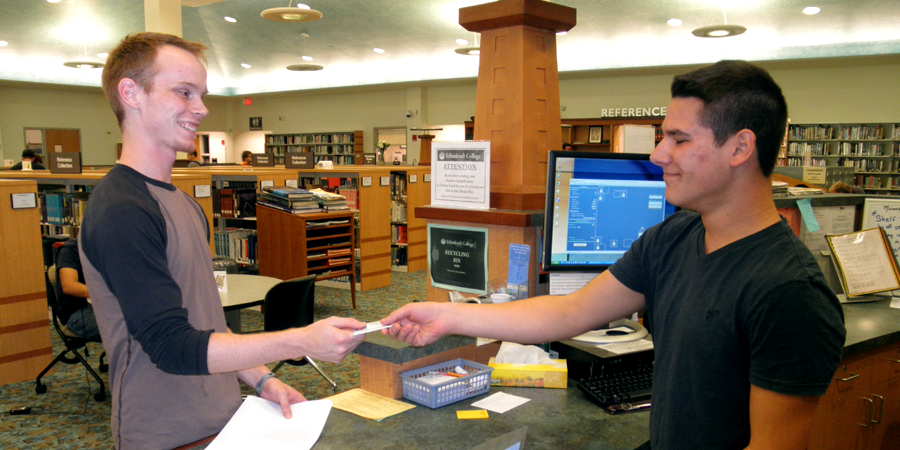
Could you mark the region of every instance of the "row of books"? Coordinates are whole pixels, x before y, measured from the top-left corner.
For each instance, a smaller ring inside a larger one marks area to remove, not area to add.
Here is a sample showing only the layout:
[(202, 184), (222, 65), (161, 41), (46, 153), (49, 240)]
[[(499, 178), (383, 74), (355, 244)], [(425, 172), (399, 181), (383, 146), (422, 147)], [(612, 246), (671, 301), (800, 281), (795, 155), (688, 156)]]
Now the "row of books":
[(347, 155), (314, 155), (314, 163), (317, 163), (321, 161), (330, 161), (337, 165), (355, 165), (355, 157), (351, 154)]
[(352, 144), (332, 144), (328, 145), (320, 144), (311, 144), (307, 145), (297, 145), (270, 147), (268, 148), (274, 156), (283, 156), (287, 153), (302, 152), (311, 152), (320, 155), (329, 155), (334, 154), (351, 155), (355, 152)]
[(408, 241), (407, 233), (408, 233), (407, 225), (392, 225), (391, 230), (391, 244), (406, 244)]
[(856, 185), (860, 186), (866, 189), (895, 189), (900, 188), (900, 176), (895, 176), (887, 177), (883, 176), (861, 175), (856, 176)]
[(407, 184), (406, 175), (401, 173), (392, 173), (391, 178), (391, 196), (403, 196), (407, 195)]
[(52, 193), (48, 192), (40, 195), (40, 206), (42, 217), (42, 222), (55, 225), (69, 225), (80, 226), (88, 200), (89, 193)]
[(265, 142), (269, 145), (280, 145), (328, 143), (341, 143), (352, 144), (354, 141), (354, 133), (327, 133), (325, 134), (311, 134), (289, 135), (268, 135)]
[(839, 137), (840, 139), (861, 140), (876, 140), (884, 139), (884, 128), (880, 125), (860, 125), (858, 126), (842, 126)]
[(212, 190), (213, 217), (220, 218), (244, 218), (257, 216), (255, 210), (257, 198), (255, 189), (251, 188), (241, 188), (235, 189), (227, 188)]
[(816, 125), (818, 126), (793, 126), (789, 127), (788, 138), (791, 140), (828, 140), (835, 139), (837, 132), (836, 128), (832, 126)]
[(238, 263), (251, 264), (257, 264), (257, 235), (255, 230), (241, 229), (233, 229), (235, 230), (216, 231), (214, 234), (214, 250), (217, 257), (225, 257), (235, 259)]

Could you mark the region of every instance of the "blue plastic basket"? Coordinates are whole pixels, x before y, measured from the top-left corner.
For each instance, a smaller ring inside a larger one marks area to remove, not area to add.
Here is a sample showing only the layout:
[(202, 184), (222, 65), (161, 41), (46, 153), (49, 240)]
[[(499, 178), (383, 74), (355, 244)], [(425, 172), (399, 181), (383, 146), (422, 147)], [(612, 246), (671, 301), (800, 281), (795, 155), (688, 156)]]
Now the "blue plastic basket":
[[(489, 392), (492, 368), (488, 366), (463, 359), (456, 359), (400, 373), (404, 398), (434, 409), (469, 398)], [(435, 384), (430, 384), (420, 380), (431, 372), (454, 372), (458, 365), (470, 374)]]

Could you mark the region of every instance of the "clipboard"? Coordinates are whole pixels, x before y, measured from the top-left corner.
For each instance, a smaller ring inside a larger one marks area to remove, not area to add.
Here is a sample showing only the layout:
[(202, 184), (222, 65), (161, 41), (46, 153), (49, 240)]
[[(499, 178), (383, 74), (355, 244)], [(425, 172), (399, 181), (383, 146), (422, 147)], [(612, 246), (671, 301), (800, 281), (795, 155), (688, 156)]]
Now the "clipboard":
[(873, 294), (900, 289), (900, 272), (885, 232), (882, 228), (873, 228), (844, 234), (826, 236), (837, 275), (846, 296), (846, 302), (881, 300), (882, 296), (872, 297)]

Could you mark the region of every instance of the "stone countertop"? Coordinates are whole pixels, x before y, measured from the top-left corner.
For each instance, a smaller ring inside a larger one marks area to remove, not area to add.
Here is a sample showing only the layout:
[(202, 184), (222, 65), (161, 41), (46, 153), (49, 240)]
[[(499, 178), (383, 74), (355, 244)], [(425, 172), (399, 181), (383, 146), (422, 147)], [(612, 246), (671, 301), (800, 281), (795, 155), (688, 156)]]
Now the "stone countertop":
[[(400, 400), (417, 406), (413, 409), (378, 422), (362, 418), (341, 410), (332, 409), (322, 434), (312, 449), (437, 449), (460, 450), (468, 449), (527, 425), (526, 448), (543, 449), (631, 450), (649, 439), (649, 412), (645, 411), (612, 416), (604, 412), (573, 385), (566, 389), (518, 388), (493, 386), (487, 394), (471, 398), (433, 410), (404, 399)], [(531, 399), (527, 403), (502, 414), (489, 412), (489, 418), (480, 420), (458, 420), (455, 411), (480, 409), (470, 405), (498, 392), (502, 392)]]
[(443, 336), (433, 343), (423, 347), (415, 347), (397, 340), (389, 336), (382, 335), (380, 331), (366, 334), (366, 339), (352, 352), (357, 354), (393, 364), (402, 364), (438, 353), (476, 343), (476, 338), (454, 335)]
[(873, 302), (842, 304), (847, 332), (843, 354), (844, 358), (858, 354), (900, 341), (900, 309), (890, 307), (890, 299)]

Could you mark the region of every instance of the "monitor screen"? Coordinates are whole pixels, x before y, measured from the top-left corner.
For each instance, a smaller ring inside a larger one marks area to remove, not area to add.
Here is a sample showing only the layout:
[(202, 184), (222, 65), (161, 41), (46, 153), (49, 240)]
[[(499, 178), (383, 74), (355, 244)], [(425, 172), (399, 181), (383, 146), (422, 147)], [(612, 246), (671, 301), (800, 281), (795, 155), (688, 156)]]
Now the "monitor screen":
[(600, 272), (616, 262), (647, 229), (662, 221), (676, 210), (664, 199), (665, 187), (662, 169), (649, 161), (649, 154), (551, 151), (548, 156), (547, 192), (542, 260), (543, 271), (557, 271)]

